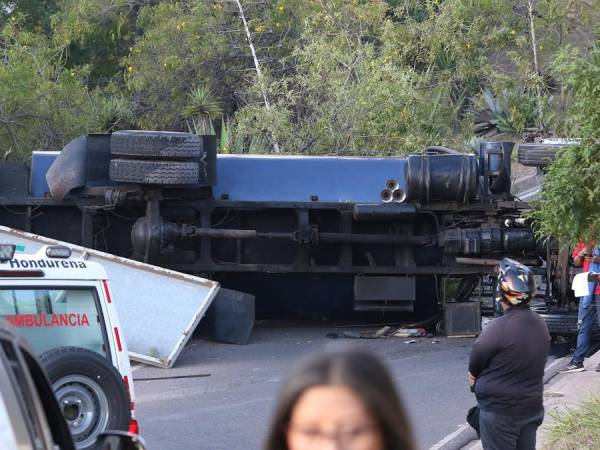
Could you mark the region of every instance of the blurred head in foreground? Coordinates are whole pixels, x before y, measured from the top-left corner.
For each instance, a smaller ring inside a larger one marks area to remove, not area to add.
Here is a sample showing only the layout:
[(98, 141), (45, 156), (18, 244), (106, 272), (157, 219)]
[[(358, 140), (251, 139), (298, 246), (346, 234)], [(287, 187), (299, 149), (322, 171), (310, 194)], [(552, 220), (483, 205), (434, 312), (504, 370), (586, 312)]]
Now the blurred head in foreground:
[(340, 351), (314, 355), (302, 361), (291, 373), (281, 393), (265, 450), (413, 450), (414, 446), (407, 419), (390, 375), (381, 361), (371, 353), (360, 351)]

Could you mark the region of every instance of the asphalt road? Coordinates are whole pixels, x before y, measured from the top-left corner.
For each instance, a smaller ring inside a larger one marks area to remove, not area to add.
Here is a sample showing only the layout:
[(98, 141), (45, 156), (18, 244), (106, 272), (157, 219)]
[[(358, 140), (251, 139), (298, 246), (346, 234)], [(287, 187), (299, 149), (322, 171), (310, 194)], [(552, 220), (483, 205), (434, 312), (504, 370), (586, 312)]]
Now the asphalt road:
[(166, 370), (141, 366), (135, 368), (136, 410), (142, 433), (150, 450), (187, 450), (191, 449), (214, 450), (260, 450), (264, 440), (279, 388), (290, 366), (301, 356), (307, 353), (333, 347), (349, 346), (372, 350), (383, 356), (393, 374), (410, 417), (419, 449), (427, 449), (464, 423), (467, 409), (475, 403), (466, 383), (466, 372), (468, 356), (473, 339), (417, 338), (415, 343), (407, 344), (408, 338), (376, 339), (332, 339), (325, 336), (329, 333), (339, 333), (343, 331), (330, 325), (300, 323), (267, 323), (256, 326), (249, 346), (220, 344), (202, 340), (194, 340), (189, 344), (173, 369)]

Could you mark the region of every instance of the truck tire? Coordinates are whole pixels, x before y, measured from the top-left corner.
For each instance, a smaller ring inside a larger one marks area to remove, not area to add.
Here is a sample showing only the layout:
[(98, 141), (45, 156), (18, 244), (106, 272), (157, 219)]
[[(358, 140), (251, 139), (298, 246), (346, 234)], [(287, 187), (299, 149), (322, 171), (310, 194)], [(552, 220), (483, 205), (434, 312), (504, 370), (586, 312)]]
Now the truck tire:
[(543, 167), (550, 165), (556, 158), (558, 152), (563, 145), (551, 144), (520, 144), (518, 150), (518, 162), (524, 166)]
[(167, 159), (172, 160), (197, 158), (201, 157), (203, 150), (202, 140), (201, 136), (188, 133), (179, 132), (124, 130), (112, 133), (111, 138), (111, 152), (113, 155), (156, 159)]
[[(543, 313), (541, 315), (545, 322), (551, 335), (573, 336), (577, 336), (577, 312), (571, 313)], [(596, 339), (600, 338), (600, 327), (595, 319), (594, 321), (592, 331), (592, 336)]]
[(109, 175), (110, 180), (119, 182), (149, 184), (164, 185), (179, 185), (194, 184), (199, 182), (199, 164), (195, 162), (151, 161), (118, 159), (114, 159), (110, 161)]
[(87, 349), (75, 347), (60, 347), (41, 353), (40, 359), (46, 370), (55, 395), (71, 432), (77, 449), (85, 450), (94, 448), (99, 433), (108, 430), (127, 430), (130, 417), (129, 398), (122, 377), (112, 364), (100, 355)]

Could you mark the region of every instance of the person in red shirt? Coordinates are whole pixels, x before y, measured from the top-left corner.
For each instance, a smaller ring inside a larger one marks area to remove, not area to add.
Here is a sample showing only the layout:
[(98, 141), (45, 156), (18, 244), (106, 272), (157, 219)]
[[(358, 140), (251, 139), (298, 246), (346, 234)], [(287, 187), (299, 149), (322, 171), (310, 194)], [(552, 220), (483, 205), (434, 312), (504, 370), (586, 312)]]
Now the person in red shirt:
[[(577, 347), (572, 359), (563, 372), (579, 372), (585, 370), (583, 362), (591, 343), (592, 328), (595, 316), (600, 325), (600, 283), (598, 283), (598, 277), (593, 277), (595, 285), (591, 294), (585, 297), (580, 297), (579, 301), (578, 322)], [(600, 247), (595, 244), (586, 244), (580, 241), (573, 251), (572, 256), (574, 265), (578, 267), (582, 266), (584, 272), (600, 272)], [(600, 372), (600, 364), (595, 370)]]
[[(600, 263), (600, 256), (593, 256), (592, 251), (595, 245), (585, 244), (580, 241), (573, 251), (572, 255), (574, 266), (583, 268), (583, 272), (589, 272), (591, 263)], [(596, 295), (600, 295), (600, 284), (596, 284), (596, 287), (594, 293)]]

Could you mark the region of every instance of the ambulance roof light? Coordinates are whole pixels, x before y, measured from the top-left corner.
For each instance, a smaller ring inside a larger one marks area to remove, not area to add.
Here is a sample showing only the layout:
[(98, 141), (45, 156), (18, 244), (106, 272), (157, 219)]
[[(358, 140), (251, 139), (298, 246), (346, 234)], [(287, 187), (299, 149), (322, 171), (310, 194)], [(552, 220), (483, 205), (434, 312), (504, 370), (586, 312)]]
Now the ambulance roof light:
[(60, 246), (48, 246), (46, 249), (46, 256), (50, 258), (59, 258), (66, 259), (70, 257), (71, 255), (71, 251), (68, 247)]
[(12, 244), (0, 244), (0, 262), (5, 262), (10, 260), (13, 259), (16, 248), (16, 246)]

